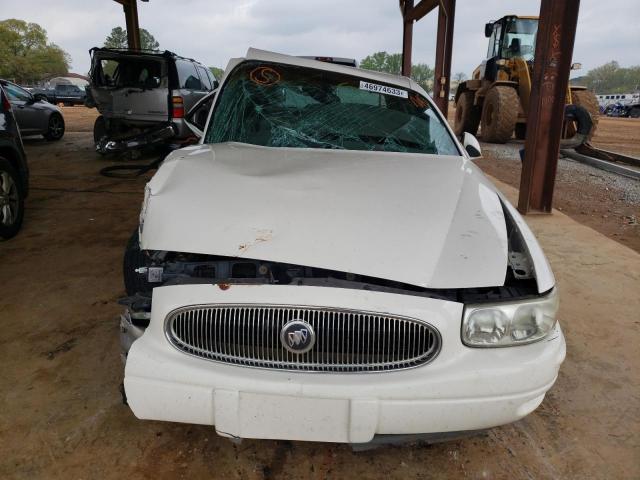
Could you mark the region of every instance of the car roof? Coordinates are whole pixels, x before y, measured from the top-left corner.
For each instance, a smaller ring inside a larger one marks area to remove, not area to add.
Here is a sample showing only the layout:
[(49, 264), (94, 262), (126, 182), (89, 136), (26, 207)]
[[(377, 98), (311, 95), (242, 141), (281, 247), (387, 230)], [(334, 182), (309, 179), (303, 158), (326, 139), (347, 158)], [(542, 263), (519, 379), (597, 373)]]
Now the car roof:
[(162, 51), (160, 50), (138, 49), (119, 48), (94, 47), (90, 49), (90, 54), (93, 55), (93, 52), (105, 52), (124, 55), (138, 56), (154, 56), (166, 58), (180, 59), (192, 62), (202, 66), (205, 66), (200, 62), (191, 58), (181, 56), (171, 51), (167, 50)]
[(320, 61), (303, 57), (299, 57), (262, 50), (253, 48), (249, 48), (243, 59), (279, 63), (341, 73), (354, 76), (358, 76), (372, 80), (418, 91), (426, 96), (426, 92), (412, 79), (408, 77), (358, 68)]

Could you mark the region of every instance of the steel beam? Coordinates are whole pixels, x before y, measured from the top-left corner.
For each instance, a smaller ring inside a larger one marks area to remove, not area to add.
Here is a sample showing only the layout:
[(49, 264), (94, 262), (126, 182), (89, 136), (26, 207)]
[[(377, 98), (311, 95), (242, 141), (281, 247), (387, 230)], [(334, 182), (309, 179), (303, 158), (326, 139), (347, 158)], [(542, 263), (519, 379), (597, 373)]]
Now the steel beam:
[(401, 6), (403, 15), (403, 37), (402, 60), (402, 68), (401, 73), (405, 76), (411, 76), (412, 49), (413, 27), (413, 20), (407, 19), (407, 12), (413, 10), (414, 0), (405, 0)]
[[(405, 21), (418, 21), (430, 12), (440, 4), (440, 0), (421, 0), (414, 8), (413, 4), (413, 0), (411, 0), (411, 7), (406, 10), (405, 17)], [(405, 0), (405, 6), (408, 2)]]
[(541, 5), (535, 55), (535, 67), (533, 71), (532, 85), (525, 143), (525, 155), (522, 170), (518, 208), (521, 213), (550, 213), (552, 209), (552, 202), (564, 115), (564, 109), (577, 23), (580, 0), (541, 0)]
[(451, 70), (451, 61), (455, 15), (455, 0), (441, 0), (438, 12), (438, 24), (436, 48), (436, 54), (434, 74), (434, 85), (433, 90), (434, 100), (436, 104), (446, 118), (448, 112)]

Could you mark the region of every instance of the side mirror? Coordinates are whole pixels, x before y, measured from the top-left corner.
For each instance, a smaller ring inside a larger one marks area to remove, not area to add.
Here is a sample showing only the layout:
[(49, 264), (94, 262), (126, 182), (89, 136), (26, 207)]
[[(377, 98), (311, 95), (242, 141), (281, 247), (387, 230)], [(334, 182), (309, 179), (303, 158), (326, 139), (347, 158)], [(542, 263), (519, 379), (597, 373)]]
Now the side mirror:
[(463, 145), (466, 151), (471, 158), (478, 158), (482, 156), (480, 145), (478, 141), (475, 136), (465, 131), (463, 138)]
[(214, 90), (201, 98), (189, 111), (185, 116), (185, 122), (187, 126), (197, 138), (202, 138), (204, 135), (204, 131), (211, 107), (217, 90)]
[(582, 68), (582, 64), (580, 63), (572, 63), (571, 68), (571, 70), (580, 70)]
[(36, 93), (31, 97), (32, 99), (31, 103), (34, 103), (40, 101), (47, 101), (47, 97), (43, 94), (39, 93)]
[(492, 33), (493, 33), (494, 25), (493, 23), (486, 23), (485, 26), (485, 37), (487, 38), (491, 37)]

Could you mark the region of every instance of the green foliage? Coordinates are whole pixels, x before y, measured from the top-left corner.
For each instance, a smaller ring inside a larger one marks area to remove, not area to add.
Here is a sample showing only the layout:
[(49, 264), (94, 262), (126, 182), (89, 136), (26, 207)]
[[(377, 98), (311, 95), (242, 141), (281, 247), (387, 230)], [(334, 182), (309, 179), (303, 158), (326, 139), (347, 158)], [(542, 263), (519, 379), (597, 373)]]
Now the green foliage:
[(209, 67), (210, 70), (218, 81), (222, 78), (224, 71), (223, 69), (216, 67)]
[[(400, 74), (402, 65), (402, 55), (399, 53), (391, 54), (384, 51), (374, 53), (368, 56), (361, 61), (359, 66), (364, 69), (385, 72), (398, 75)], [(412, 64), (412, 68), (411, 77), (426, 90), (429, 91), (433, 85), (434, 70), (429, 65), (422, 63)]]
[(29, 23), (16, 19), (0, 20), (0, 77), (12, 80), (18, 83), (29, 84), (47, 77), (67, 74), (70, 62), (70, 57), (66, 52), (56, 45), (48, 42), (46, 31), (36, 23)]
[[(111, 32), (105, 40), (104, 47), (109, 48), (117, 48), (124, 49), (128, 48), (127, 31), (121, 27), (118, 26), (113, 28)], [(140, 36), (141, 48), (147, 50), (159, 50), (159, 44), (150, 32), (143, 28), (140, 31)]]
[(119, 26), (113, 28), (110, 34), (106, 38), (103, 46), (106, 48), (127, 48), (127, 37), (126, 30)]
[(640, 89), (640, 65), (632, 66), (627, 68), (621, 67), (616, 61), (612, 61), (591, 70), (584, 76), (571, 80), (573, 84), (586, 86), (591, 90), (599, 94), (620, 93), (628, 93), (636, 91)]

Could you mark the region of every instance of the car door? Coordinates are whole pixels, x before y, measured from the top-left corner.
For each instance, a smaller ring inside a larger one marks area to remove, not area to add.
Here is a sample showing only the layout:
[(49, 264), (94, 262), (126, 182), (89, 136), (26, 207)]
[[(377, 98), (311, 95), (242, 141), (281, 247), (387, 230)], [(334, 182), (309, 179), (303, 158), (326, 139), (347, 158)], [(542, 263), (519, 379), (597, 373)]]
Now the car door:
[(205, 83), (209, 83), (208, 79), (203, 83), (197, 69), (196, 64), (190, 61), (182, 59), (176, 59), (176, 68), (178, 73), (179, 85), (179, 93), (174, 93), (174, 95), (182, 96), (185, 112), (187, 112), (203, 97), (211, 90), (206, 88)]
[(31, 94), (30, 93), (14, 84), (6, 83), (3, 86), (9, 100), (12, 105), (18, 125), (22, 134), (27, 135), (41, 133), (46, 129), (46, 117), (42, 111), (37, 107)]

